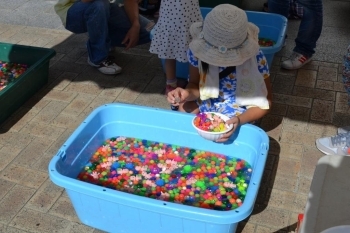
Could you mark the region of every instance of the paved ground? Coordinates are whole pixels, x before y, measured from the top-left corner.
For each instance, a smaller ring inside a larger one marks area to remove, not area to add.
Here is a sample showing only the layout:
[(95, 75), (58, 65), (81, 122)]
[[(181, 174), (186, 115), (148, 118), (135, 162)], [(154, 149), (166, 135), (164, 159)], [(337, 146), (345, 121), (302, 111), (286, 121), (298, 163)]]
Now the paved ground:
[[(48, 178), (47, 165), (53, 155), (82, 120), (97, 106), (111, 102), (122, 102), (164, 108), (169, 108), (163, 95), (165, 78), (159, 60), (148, 52), (148, 45), (138, 47), (127, 52), (120, 50), (115, 51), (116, 60), (124, 69), (123, 73), (115, 77), (104, 76), (86, 64), (85, 35), (73, 35), (63, 29), (58, 18), (53, 11), (53, 4), (57, 1), (29, 0), (0, 0), (0, 41), (5, 42), (51, 48), (56, 50), (57, 54), (50, 62), (49, 83), (30, 99), (12, 116), (0, 126), (0, 232), (8, 233), (21, 232), (101, 232), (80, 223), (64, 190), (52, 184)], [(297, 214), (303, 212), (316, 162), (322, 155), (314, 146), (315, 139), (324, 135), (335, 134), (337, 126), (350, 125), (350, 109), (346, 104), (346, 96), (341, 81), (341, 62), (350, 38), (350, 3), (346, 1), (338, 1), (324, 0), (325, 12), (324, 27), (313, 62), (298, 71), (286, 71), (279, 68), (279, 64), (290, 52), (297, 29), (298, 21), (291, 21), (289, 25), (287, 45), (283, 50), (276, 54), (271, 70), (273, 84), (274, 104), (272, 112), (261, 121), (261, 127), (268, 132), (271, 140), (269, 154), (262, 183), (253, 213), (249, 218), (240, 223), (237, 232), (253, 233), (278, 232), (288, 232), (295, 229)]]

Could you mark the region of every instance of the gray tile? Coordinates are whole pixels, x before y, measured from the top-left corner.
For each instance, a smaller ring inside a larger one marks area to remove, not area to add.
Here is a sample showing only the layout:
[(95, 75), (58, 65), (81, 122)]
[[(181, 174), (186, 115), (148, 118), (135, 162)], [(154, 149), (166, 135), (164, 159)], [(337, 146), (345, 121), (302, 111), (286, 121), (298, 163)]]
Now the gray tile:
[(18, 186), (13, 187), (8, 193), (2, 200), (0, 204), (0, 222), (8, 224), (17, 213), (19, 211), (20, 211), (25, 204), (35, 192), (35, 189), (30, 188), (18, 185)]
[(72, 223), (67, 220), (61, 218), (37, 211), (26, 208), (23, 208), (19, 213), (12, 221), (9, 225), (24, 230), (28, 230), (32, 232), (53, 232), (62, 233), (69, 232)]

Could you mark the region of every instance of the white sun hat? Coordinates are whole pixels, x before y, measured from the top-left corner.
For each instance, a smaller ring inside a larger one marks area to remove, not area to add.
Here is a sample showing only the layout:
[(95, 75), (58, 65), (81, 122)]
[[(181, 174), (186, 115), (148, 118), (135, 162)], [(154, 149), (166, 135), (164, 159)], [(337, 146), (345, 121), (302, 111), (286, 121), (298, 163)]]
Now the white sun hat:
[(212, 9), (207, 15), (204, 22), (197, 22), (192, 24), (190, 28), (190, 33), (193, 39), (190, 43), (189, 46), (195, 57), (202, 61), (212, 65), (224, 67), (241, 65), (250, 58), (257, 55), (260, 47), (258, 41), (259, 28), (248, 21), (245, 11), (231, 4), (221, 4)]

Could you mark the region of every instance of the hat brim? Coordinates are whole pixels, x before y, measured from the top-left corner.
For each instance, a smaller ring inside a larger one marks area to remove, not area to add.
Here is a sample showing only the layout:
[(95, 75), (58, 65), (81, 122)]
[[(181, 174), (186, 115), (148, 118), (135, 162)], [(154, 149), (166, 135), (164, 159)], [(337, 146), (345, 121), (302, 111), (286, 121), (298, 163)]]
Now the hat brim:
[(259, 28), (255, 25), (251, 23), (248, 23), (247, 38), (245, 42), (238, 48), (230, 50), (229, 49), (225, 52), (220, 52), (218, 48), (210, 45), (202, 38), (199, 37), (200, 32), (201, 34), (203, 24), (202, 22), (198, 22), (192, 24), (190, 28), (190, 33), (193, 39), (190, 43), (189, 47), (195, 56), (200, 60), (207, 63), (212, 65), (224, 67), (233, 66), (237, 66), (243, 64), (244, 62), (252, 57), (257, 55), (260, 48), (258, 41)]

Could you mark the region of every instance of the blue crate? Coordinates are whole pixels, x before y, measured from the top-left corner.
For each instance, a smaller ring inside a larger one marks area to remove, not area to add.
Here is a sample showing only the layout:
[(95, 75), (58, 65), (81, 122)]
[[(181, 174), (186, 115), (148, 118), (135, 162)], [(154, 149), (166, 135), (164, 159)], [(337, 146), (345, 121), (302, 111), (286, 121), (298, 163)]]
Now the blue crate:
[[(246, 11), (248, 21), (253, 23), (258, 26), (260, 30), (259, 37), (264, 38), (268, 38), (276, 42), (276, 44), (270, 47), (261, 47), (261, 51), (262, 50), (267, 60), (269, 66), (271, 66), (275, 53), (279, 52), (283, 46), (285, 38), (287, 27), (287, 18), (283, 16), (277, 14), (261, 12), (250, 11)], [(178, 78), (183, 78), (187, 79), (189, 72), (189, 63), (177, 62), (176, 65), (176, 74)], [(201, 7), (201, 11), (203, 18), (210, 12), (212, 8)], [(164, 64), (165, 60), (161, 58), (162, 65), (164, 70)], [(151, 39), (154, 32), (152, 29), (151, 34)]]
[[(238, 223), (249, 216), (253, 209), (260, 185), (269, 147), (269, 140), (267, 134), (261, 129), (250, 124), (242, 125), (232, 137), (228, 143), (217, 143), (206, 140), (199, 136), (191, 124), (194, 115), (147, 107), (117, 103), (103, 105), (93, 111), (81, 124), (65, 142), (50, 162), (48, 169), (51, 181), (65, 189), (81, 222), (92, 227), (109, 232), (124, 233), (134, 233), (138, 232), (151, 233), (191, 233), (195, 232), (218, 233), (234, 233)], [(212, 152), (243, 159), (251, 164), (253, 170), (251, 179), (243, 205), (233, 211), (220, 211), (195, 207), (153, 199), (106, 188), (75, 179), (92, 155), (105, 140), (117, 136), (122, 136), (138, 138), (183, 146)]]

